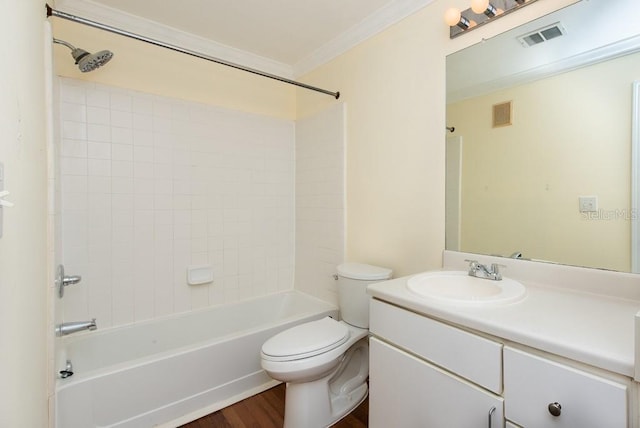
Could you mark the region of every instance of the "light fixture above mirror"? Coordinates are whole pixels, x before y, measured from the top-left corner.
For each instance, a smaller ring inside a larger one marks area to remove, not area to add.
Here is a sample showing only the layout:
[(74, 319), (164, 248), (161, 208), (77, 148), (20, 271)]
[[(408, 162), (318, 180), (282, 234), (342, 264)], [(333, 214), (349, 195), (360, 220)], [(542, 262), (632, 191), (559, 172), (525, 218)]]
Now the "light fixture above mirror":
[(538, 0), (471, 0), (471, 7), (461, 12), (456, 8), (451, 8), (446, 11), (444, 18), (445, 22), (450, 28), (450, 38), (454, 38), (473, 29), (486, 24), (500, 17), (517, 10)]

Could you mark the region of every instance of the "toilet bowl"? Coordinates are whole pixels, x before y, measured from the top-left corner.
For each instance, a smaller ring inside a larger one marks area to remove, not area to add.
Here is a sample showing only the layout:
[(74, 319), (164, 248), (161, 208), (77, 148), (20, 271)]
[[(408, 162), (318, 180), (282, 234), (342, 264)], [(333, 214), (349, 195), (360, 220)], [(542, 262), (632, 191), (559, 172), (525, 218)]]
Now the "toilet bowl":
[(329, 317), (299, 325), (275, 335), (264, 343), (261, 352), (262, 368), (273, 378), (287, 383), (284, 428), (309, 428), (330, 426), (348, 414), (364, 400), (368, 393), (367, 381), (369, 364), (368, 355), (368, 320), (369, 298), (365, 291), (368, 284), (391, 278), (391, 270), (363, 264), (349, 263), (338, 266), (338, 297), (342, 320), (338, 321)]

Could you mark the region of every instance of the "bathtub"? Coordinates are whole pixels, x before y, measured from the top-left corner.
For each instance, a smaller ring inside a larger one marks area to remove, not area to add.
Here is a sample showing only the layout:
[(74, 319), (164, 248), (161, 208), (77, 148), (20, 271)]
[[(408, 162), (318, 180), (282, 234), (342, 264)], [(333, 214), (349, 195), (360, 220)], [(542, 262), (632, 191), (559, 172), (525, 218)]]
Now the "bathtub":
[(56, 428), (116, 427), (120, 428), (175, 427), (193, 420), (267, 389), (277, 384), (261, 369), (259, 352), (264, 341), (278, 332), (297, 324), (327, 316), (337, 317), (337, 307), (299, 292), (292, 291), (136, 324), (62, 338), (62, 361), (68, 359), (72, 361), (74, 375), (65, 379), (58, 379), (56, 389)]

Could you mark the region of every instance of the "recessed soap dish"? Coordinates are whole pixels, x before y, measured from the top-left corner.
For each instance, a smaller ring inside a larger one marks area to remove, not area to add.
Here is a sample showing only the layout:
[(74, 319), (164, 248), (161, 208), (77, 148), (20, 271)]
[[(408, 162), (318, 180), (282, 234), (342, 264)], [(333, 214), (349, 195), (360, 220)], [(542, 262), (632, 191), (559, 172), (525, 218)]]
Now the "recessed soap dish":
[(213, 282), (213, 267), (210, 265), (195, 265), (187, 267), (187, 272), (188, 285), (197, 285), (209, 283)]

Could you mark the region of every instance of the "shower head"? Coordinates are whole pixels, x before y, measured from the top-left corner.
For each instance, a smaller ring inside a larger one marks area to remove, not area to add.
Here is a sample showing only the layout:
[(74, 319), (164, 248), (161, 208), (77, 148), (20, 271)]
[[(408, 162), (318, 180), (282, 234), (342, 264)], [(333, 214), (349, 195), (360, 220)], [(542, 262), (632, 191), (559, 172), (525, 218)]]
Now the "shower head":
[(53, 38), (53, 43), (61, 44), (67, 47), (71, 50), (71, 54), (79, 68), (83, 72), (89, 72), (94, 70), (107, 63), (113, 57), (113, 53), (108, 50), (103, 50), (93, 54), (91, 54), (83, 49), (77, 48), (65, 41)]

